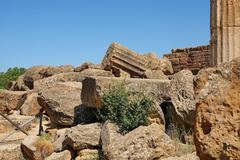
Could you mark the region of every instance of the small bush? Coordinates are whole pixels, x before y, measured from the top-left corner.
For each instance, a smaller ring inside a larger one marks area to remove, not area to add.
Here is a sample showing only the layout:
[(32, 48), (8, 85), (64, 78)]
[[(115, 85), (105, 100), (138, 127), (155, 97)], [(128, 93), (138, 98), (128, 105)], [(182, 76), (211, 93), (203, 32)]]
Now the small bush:
[(24, 74), (26, 70), (23, 68), (13, 67), (15, 68), (10, 68), (5, 72), (0, 72), (0, 89), (9, 89), (8, 86), (11, 81), (13, 81), (17, 80), (17, 79), (20, 75)]
[(109, 91), (104, 94), (103, 99), (103, 105), (101, 109), (99, 111), (99, 117), (104, 121), (109, 120), (115, 123), (119, 126), (120, 130), (122, 133), (126, 133), (136, 128), (141, 125), (146, 125), (148, 122), (148, 117), (150, 112), (153, 108), (153, 100), (142, 93), (131, 91), (123, 85), (114, 85)]

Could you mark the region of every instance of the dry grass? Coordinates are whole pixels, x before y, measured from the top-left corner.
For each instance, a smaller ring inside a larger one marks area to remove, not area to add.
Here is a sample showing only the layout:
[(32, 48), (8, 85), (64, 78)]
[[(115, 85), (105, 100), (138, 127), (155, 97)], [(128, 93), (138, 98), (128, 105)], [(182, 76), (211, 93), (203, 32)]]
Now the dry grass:
[(193, 134), (192, 129), (187, 129), (184, 127), (173, 127), (173, 129), (171, 133), (173, 142), (174, 140), (175, 146), (176, 156), (180, 156), (195, 152), (196, 150), (193, 139)]
[(53, 143), (52, 143), (48, 134), (43, 134), (40, 138), (35, 144), (35, 146), (37, 150), (40, 154), (43, 159), (49, 156), (54, 152), (54, 148)]
[(177, 140), (174, 141), (175, 145), (176, 156), (180, 156), (192, 153), (196, 151), (195, 145), (191, 144), (184, 144)]

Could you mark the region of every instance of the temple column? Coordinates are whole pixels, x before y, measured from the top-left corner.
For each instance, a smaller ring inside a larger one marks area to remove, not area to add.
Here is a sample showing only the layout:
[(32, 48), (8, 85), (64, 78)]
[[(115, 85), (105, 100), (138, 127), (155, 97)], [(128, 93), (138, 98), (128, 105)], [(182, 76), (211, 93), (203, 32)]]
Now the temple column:
[(212, 56), (212, 65), (214, 66), (219, 64), (225, 62), (229, 61), (237, 57), (240, 57), (240, 0), (211, 0), (211, 27), (210, 25), (211, 31), (211, 43), (210, 41)]

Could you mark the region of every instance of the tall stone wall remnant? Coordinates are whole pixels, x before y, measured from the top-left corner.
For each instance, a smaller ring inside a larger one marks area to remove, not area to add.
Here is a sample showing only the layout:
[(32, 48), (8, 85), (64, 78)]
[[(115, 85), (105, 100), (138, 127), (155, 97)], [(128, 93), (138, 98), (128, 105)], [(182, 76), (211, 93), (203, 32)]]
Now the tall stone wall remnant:
[(168, 58), (171, 61), (173, 69), (175, 73), (180, 71), (184, 69), (188, 69), (192, 71), (194, 73), (192, 74), (197, 74), (197, 72), (201, 69), (209, 67), (211, 63), (211, 57), (210, 46), (208, 45), (204, 46), (201, 46), (189, 48), (177, 49), (172, 49), (172, 53), (164, 55), (164, 57)]
[(235, 58), (240, 56), (240, 0), (211, 0), (211, 27), (210, 25), (211, 31), (211, 40), (210, 45), (211, 43), (212, 60), (211, 64), (214, 66), (220, 64), (220, 63), (229, 61)]

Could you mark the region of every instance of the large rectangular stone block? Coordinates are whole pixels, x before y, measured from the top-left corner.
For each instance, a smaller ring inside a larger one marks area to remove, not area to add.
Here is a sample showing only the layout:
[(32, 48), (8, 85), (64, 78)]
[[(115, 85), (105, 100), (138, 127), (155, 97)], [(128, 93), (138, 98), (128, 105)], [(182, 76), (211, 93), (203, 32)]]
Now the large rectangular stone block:
[(82, 92), (81, 97), (83, 105), (85, 105), (89, 107), (97, 107), (97, 108), (101, 107), (102, 103), (102, 98), (103, 94), (113, 86), (116, 85), (125, 85), (132, 89), (136, 91), (143, 92), (156, 98), (156, 100), (158, 96), (159, 98), (164, 97), (169, 97), (170, 87), (170, 80), (143, 79), (127, 78), (128, 79), (118, 78), (98, 77), (87, 77), (82, 83)]
[(161, 112), (160, 106), (165, 102), (170, 102), (173, 106), (173, 113), (178, 121), (183, 121), (191, 125), (193, 123), (192, 119), (194, 118), (195, 114), (195, 104), (193, 86), (193, 76), (191, 71), (184, 70), (172, 76), (170, 80), (145, 79), (128, 78), (126, 79), (121, 78), (99, 77), (88, 77), (82, 81), (82, 89), (81, 96), (82, 104), (86, 106), (91, 107), (100, 108), (102, 105), (102, 100), (103, 96), (112, 86), (117, 85), (125, 85), (131, 90), (138, 92), (142, 92), (148, 96), (152, 97), (154, 101), (159, 112)]
[(166, 74), (172, 74), (173, 70), (170, 62), (166, 59), (159, 59), (155, 54), (149, 53), (151, 54), (142, 55), (127, 48), (117, 43), (112, 43), (108, 49), (106, 54), (102, 62), (102, 65), (105, 70), (121, 70), (125, 72), (129, 73), (132, 78), (143, 78), (146, 76), (144, 75), (146, 70), (160, 70), (164, 72)]

